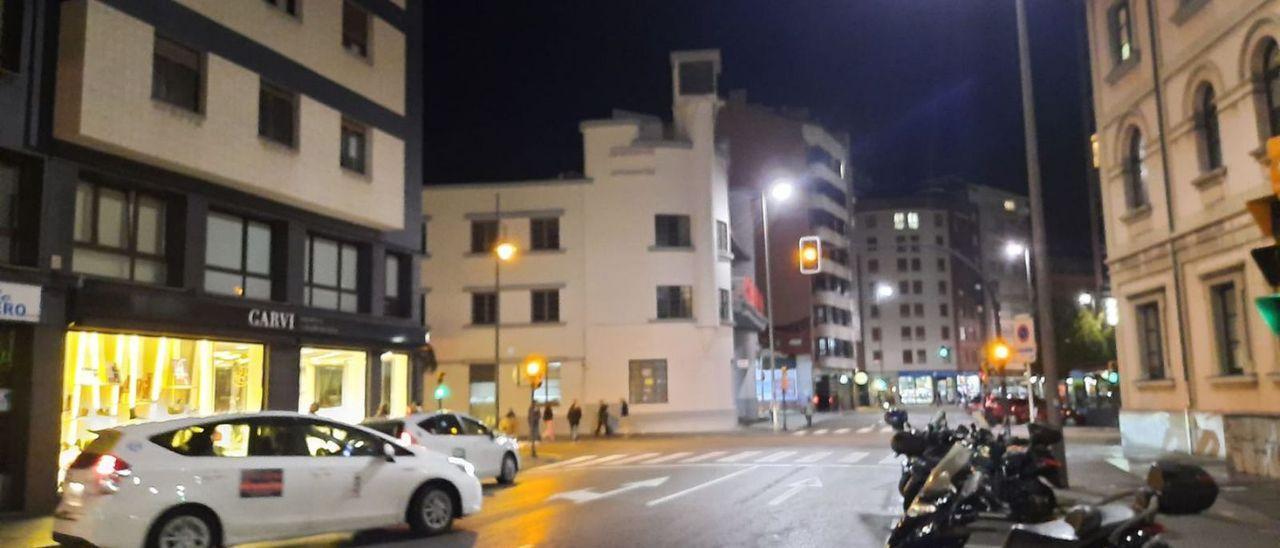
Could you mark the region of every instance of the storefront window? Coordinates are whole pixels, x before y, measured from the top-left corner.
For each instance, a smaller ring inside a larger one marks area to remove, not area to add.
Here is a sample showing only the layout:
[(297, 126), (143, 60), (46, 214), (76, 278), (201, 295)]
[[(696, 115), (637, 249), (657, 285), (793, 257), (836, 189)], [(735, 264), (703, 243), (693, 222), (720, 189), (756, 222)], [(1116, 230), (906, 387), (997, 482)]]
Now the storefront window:
[(492, 364), (471, 364), (469, 370), (469, 414), (474, 417), (491, 426), (497, 423), (497, 400), (496, 367)]
[(94, 438), (93, 430), (131, 423), (231, 412), (250, 412), (262, 410), (264, 346), (255, 344), (92, 332), (68, 331), (65, 344), (61, 466), (64, 471), (86, 443)]
[(926, 404), (933, 403), (934, 393), (932, 376), (903, 376), (898, 378), (899, 392), (902, 403), (909, 404)]
[(385, 406), (386, 416), (393, 418), (402, 417), (408, 415), (409, 399), (409, 358), (407, 354), (390, 352), (386, 352), (381, 355), (381, 388), (382, 406)]
[(301, 351), (300, 368), (301, 374), (299, 388), (299, 411), (312, 413), (332, 419), (358, 424), (366, 415), (366, 377), (367, 361), (366, 354), (361, 351), (303, 347)]

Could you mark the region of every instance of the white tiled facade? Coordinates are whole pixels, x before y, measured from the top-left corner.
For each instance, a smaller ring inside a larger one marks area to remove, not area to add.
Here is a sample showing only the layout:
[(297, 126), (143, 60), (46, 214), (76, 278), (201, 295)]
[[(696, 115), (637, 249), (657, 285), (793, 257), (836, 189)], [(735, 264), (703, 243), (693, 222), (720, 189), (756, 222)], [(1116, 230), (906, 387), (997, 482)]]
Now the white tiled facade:
[(1265, 138), (1280, 134), (1280, 119), (1273, 114), (1280, 94), (1274, 45), (1280, 38), (1280, 2), (1272, 0), (1142, 1), (1093, 0), (1087, 4), (1106, 240), (1114, 294), (1119, 301), (1118, 353), (1123, 395), (1121, 426), (1125, 449), (1130, 452), (1186, 451), (1228, 459), (1232, 466), (1247, 472), (1280, 475), (1280, 460), (1273, 451), (1280, 434), (1280, 361), (1275, 338), (1254, 308), (1254, 298), (1274, 292), (1251, 259), (1250, 250), (1268, 243), (1246, 212), (1245, 202), (1271, 194), (1262, 154)]

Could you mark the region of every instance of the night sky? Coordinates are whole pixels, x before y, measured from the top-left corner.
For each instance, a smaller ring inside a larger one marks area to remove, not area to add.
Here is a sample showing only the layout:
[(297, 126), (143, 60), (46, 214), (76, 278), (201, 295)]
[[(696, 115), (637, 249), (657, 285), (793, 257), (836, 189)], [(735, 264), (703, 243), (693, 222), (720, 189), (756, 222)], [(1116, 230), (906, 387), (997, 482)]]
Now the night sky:
[[(745, 88), (752, 103), (806, 107), (823, 125), (850, 133), (861, 195), (907, 194), (931, 177), (951, 176), (1024, 193), (1026, 188), (1013, 0), (559, 0), (533, 1), (430, 2), (427, 25), (426, 172), (427, 184), (541, 178), (582, 171), (579, 121), (607, 116), (614, 107), (670, 117), (670, 50), (720, 48), (723, 60), (721, 92)], [(1078, 2), (1067, 0), (1028, 1), (1040, 147), (1052, 256), (1088, 257), (1083, 81), (1089, 72), (1081, 63), (1083, 11)]]

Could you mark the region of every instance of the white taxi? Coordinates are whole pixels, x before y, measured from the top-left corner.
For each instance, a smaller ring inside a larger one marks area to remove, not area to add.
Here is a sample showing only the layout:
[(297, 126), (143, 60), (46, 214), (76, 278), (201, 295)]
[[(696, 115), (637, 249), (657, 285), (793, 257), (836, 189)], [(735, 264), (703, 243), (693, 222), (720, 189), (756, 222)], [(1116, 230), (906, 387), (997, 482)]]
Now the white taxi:
[(193, 418), (122, 426), (100, 431), (68, 469), (61, 501), (55, 513), (54, 538), (63, 544), (88, 542), (101, 546), (153, 546), (202, 548), (407, 524), (415, 531), (433, 535), (450, 529), (454, 518), (480, 511), (482, 490), (469, 461), (416, 448), (408, 448), (375, 430), (284, 411)]
[(494, 478), (500, 483), (508, 484), (513, 482), (521, 465), (518, 442), (515, 438), (493, 431), (479, 421), (467, 415), (446, 411), (420, 413), (397, 419), (374, 419), (366, 421), (364, 425), (399, 439), (406, 444), (421, 446), (445, 455), (467, 459), (475, 465), (477, 476), (481, 478)]

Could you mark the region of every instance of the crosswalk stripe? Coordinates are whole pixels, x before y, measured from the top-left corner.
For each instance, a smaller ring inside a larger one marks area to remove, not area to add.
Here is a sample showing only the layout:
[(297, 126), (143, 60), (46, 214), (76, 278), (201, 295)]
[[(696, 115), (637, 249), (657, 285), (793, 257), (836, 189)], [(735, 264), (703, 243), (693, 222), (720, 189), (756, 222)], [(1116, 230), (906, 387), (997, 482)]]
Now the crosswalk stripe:
[(900, 457), (895, 454), (889, 454), (889, 455), (880, 460), (877, 464), (900, 464)]
[(883, 433), (891, 433), (894, 431), (892, 427), (887, 425), (882, 427), (881, 426), (880, 432)]
[(868, 425), (857, 429), (857, 433), (862, 434), (870, 433), (875, 427), (873, 426), (875, 425)]
[(594, 466), (606, 463), (627, 457), (629, 454), (614, 454), (583, 462), (581, 462), (571, 466), (571, 467), (576, 468), (590, 466)]
[(828, 429), (822, 428), (824, 429), (819, 429), (814, 431), (815, 436), (816, 435), (826, 435), (829, 431)]
[(841, 458), (836, 462), (846, 464), (851, 464), (856, 463), (864, 458), (869, 454), (866, 452), (853, 452)]
[(763, 453), (763, 451), (743, 451), (736, 454), (721, 458), (716, 462), (727, 463), (732, 463), (747, 459)]
[(822, 451), (807, 455), (801, 458), (796, 461), (798, 463), (814, 463), (823, 459), (832, 454), (832, 452), (828, 451)]
[(630, 463), (657, 456), (661, 453), (652, 452), (650, 453), (646, 453), (635, 455), (611, 462), (610, 465), (616, 465)]
[(773, 453), (757, 460), (762, 463), (775, 462), (786, 458), (796, 454), (798, 451), (782, 451)]
[(714, 451), (705, 453), (680, 461), (683, 463), (693, 463), (707, 460), (727, 454), (727, 451)]
[(597, 456), (593, 454), (591, 455), (586, 455), (577, 457), (564, 461), (552, 463), (538, 468), (543, 469), (543, 470), (566, 466), (592, 459)]
[(692, 452), (684, 452), (672, 453), (648, 460), (643, 462), (643, 464), (654, 464), (667, 462), (691, 455), (692, 455)]
[(798, 430), (793, 433), (794, 436), (801, 436), (808, 435), (809, 431), (805, 430)]
[(851, 429), (849, 428), (841, 428), (834, 431), (834, 434), (840, 435), (847, 434), (849, 433)]

